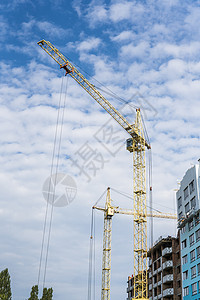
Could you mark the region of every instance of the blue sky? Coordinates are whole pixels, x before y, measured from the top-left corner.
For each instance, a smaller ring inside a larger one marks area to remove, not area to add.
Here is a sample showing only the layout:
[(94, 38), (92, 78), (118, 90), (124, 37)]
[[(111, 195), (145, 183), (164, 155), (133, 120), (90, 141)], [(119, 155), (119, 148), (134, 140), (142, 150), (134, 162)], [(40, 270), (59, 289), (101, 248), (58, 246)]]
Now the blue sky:
[[(141, 107), (152, 146), (153, 162), (153, 196), (154, 208), (167, 212), (173, 212), (175, 208), (175, 197), (174, 190), (187, 169), (199, 159), (200, 115), (199, 101), (200, 89), (199, 81), (200, 69), (200, 1), (160, 0), (152, 1), (66, 1), (60, 0), (54, 1), (2, 0), (0, 4), (0, 81), (1, 153), (0, 157), (1, 167), (0, 178), (1, 194), (0, 217), (0, 268), (8, 267), (12, 278), (13, 299), (20, 300), (29, 296), (30, 287), (37, 282), (42, 233), (46, 204), (42, 195), (42, 186), (50, 171), (54, 134), (63, 73), (58, 66), (36, 43), (45, 38), (58, 48), (64, 55), (81, 68), (81, 72), (94, 84), (104, 89), (108, 88), (126, 101), (131, 99), (133, 105)], [(96, 138), (104, 124), (111, 124), (122, 141), (128, 137), (72, 79), (65, 78), (64, 83), (67, 87), (66, 101), (59, 172), (69, 174), (75, 178), (78, 188), (76, 199), (66, 207), (54, 209), (54, 214), (46, 282), (47, 286), (53, 286), (56, 300), (67, 298), (74, 300), (87, 298), (87, 284), (91, 207), (109, 185), (131, 195), (132, 191), (132, 158), (123, 146), (116, 149), (116, 144), (106, 145)], [(132, 253), (133, 243), (131, 218), (117, 215), (113, 222), (112, 276), (111, 287), (111, 298), (118, 300), (126, 296), (126, 280), (128, 275), (132, 274)], [(96, 174), (90, 170), (90, 181), (73, 166), (69, 157), (76, 160), (79, 150), (86, 144), (105, 158), (105, 163), (98, 166)], [(96, 212), (96, 298), (100, 299), (103, 214)], [(155, 221), (154, 238), (176, 233), (176, 222)], [(124, 208), (131, 208), (131, 203), (113, 193), (113, 202)], [(107, 93), (105, 95), (118, 109), (122, 109), (123, 104)], [(122, 111), (130, 114), (130, 107), (125, 107)], [(135, 121), (131, 110), (131, 122)]]

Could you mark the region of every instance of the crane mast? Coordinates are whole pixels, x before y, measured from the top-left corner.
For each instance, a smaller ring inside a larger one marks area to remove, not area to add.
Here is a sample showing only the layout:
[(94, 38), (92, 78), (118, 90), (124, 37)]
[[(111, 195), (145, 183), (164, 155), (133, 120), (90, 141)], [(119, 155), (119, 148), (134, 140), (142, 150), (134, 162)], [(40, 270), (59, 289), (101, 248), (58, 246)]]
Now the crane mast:
[(114, 214), (114, 210), (112, 206), (111, 205), (110, 190), (108, 187), (106, 201), (104, 212), (104, 226), (103, 243), (103, 247), (102, 268), (102, 284), (101, 299), (104, 300), (110, 299), (110, 286), (111, 266), (111, 245), (112, 225), (112, 218)]
[[(103, 248), (102, 269), (102, 290), (101, 299), (104, 300), (110, 300), (110, 289), (111, 267), (111, 247), (112, 225), (112, 217), (116, 214), (133, 215), (134, 217), (135, 211), (136, 210), (129, 210), (121, 209), (118, 207), (111, 205), (111, 203), (110, 188), (107, 189), (107, 194), (106, 199), (105, 208), (96, 206), (93, 206), (93, 209), (96, 209), (104, 212), (104, 222), (103, 243)], [(165, 213), (148, 213), (147, 211), (146, 216), (148, 217), (152, 217), (169, 219), (173, 219), (177, 220), (177, 216), (173, 214)]]
[[(139, 299), (143, 300), (147, 299), (147, 220), (146, 197), (146, 176), (145, 153), (145, 148), (150, 149), (150, 146), (145, 139), (144, 134), (141, 117), (140, 109), (136, 109), (136, 120), (134, 124), (130, 124), (120, 112), (116, 110), (104, 96), (71, 64), (49, 41), (41, 40), (37, 44), (45, 51), (66, 71), (66, 75), (69, 74), (81, 87), (106, 110), (131, 136), (127, 141), (127, 149), (129, 152), (133, 152), (133, 171), (134, 175), (133, 178), (134, 212), (134, 254), (133, 252), (134, 260), (134, 299)], [(107, 300), (109, 295), (104, 293), (102, 293), (102, 300)], [(109, 255), (106, 259), (109, 266)]]

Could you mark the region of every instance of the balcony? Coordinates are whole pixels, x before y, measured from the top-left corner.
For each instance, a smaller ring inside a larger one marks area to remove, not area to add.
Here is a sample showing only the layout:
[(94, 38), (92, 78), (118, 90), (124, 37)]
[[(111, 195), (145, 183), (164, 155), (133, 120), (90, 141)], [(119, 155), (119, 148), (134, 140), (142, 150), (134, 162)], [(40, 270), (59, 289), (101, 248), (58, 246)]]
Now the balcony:
[(156, 297), (159, 299), (162, 299), (162, 294), (160, 294)]
[(157, 286), (157, 282), (153, 284), (153, 288), (156, 288)]
[(173, 281), (173, 274), (167, 274), (169, 275), (165, 275), (163, 278), (163, 283), (165, 283)]
[(153, 275), (156, 275), (157, 273), (157, 269), (153, 271)]
[(158, 281), (157, 285), (160, 286), (162, 284), (162, 280)]
[(153, 273), (149, 272), (149, 278), (152, 278), (152, 274)]
[(163, 297), (167, 297), (173, 295), (174, 293), (174, 292), (173, 288), (167, 288), (169, 289), (165, 289), (163, 292)]
[(134, 287), (135, 286), (131, 286), (127, 288), (127, 293), (132, 291)]
[(173, 262), (174, 261), (170, 260), (163, 263), (163, 270), (166, 269), (173, 267)]
[(148, 264), (150, 267), (152, 264), (152, 259), (149, 259)]
[(172, 253), (172, 247), (166, 247), (166, 248), (162, 250), (162, 256), (164, 256), (168, 255)]
[(159, 267), (157, 270), (158, 274), (159, 273), (162, 271), (162, 267)]
[(152, 290), (152, 284), (149, 284), (149, 290)]

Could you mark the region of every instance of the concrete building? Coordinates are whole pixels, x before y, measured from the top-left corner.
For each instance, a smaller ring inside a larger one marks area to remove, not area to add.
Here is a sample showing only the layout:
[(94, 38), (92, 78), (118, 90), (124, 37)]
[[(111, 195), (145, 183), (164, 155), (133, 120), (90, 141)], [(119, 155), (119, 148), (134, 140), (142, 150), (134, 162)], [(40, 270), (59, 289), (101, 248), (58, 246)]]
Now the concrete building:
[(188, 169), (183, 178), (180, 184), (180, 187), (176, 194), (177, 205), (178, 225), (180, 232), (181, 251), (182, 273), (182, 288), (183, 300), (191, 299), (195, 300), (200, 298), (200, 220), (199, 216), (200, 208), (199, 198), (200, 184), (200, 168), (199, 164), (198, 164)]
[(153, 247), (148, 251), (149, 262), (148, 277), (148, 282), (149, 300), (166, 299), (172, 299), (181, 300), (181, 269), (180, 250), (180, 246), (179, 235), (177, 238), (169, 236), (166, 238), (161, 237), (155, 242)]
[[(181, 291), (181, 270), (180, 247), (180, 243), (179, 236), (176, 238), (168, 236), (166, 239), (161, 237), (155, 242), (153, 247), (148, 251), (149, 262), (148, 275), (148, 294), (149, 300), (165, 299), (169, 299), (182, 300)], [(133, 283), (134, 279), (133, 276), (128, 278), (128, 286), (127, 290), (128, 296), (127, 300), (132, 300), (133, 294)]]

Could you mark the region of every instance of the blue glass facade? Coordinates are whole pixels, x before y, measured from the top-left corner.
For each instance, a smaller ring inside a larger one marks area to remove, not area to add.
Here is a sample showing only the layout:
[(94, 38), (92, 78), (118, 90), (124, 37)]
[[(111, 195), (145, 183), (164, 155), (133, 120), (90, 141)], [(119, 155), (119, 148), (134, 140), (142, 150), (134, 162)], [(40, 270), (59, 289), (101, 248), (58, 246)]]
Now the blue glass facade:
[(182, 290), (183, 300), (195, 299), (195, 300), (200, 298), (200, 240), (199, 236), (200, 230), (199, 214), (197, 213), (196, 215), (192, 215), (189, 219), (184, 225), (181, 230), (180, 238), (181, 246), (181, 252), (182, 274)]
[(176, 194), (177, 204), (178, 226), (180, 229), (181, 258), (182, 272), (182, 292), (183, 300), (187, 300), (192, 299), (196, 300), (200, 299), (200, 221), (199, 217), (200, 209), (199, 192), (200, 188), (199, 183), (200, 182), (199, 177), (199, 168), (200, 170), (199, 164), (189, 169), (185, 174), (181, 182), (180, 187)]

